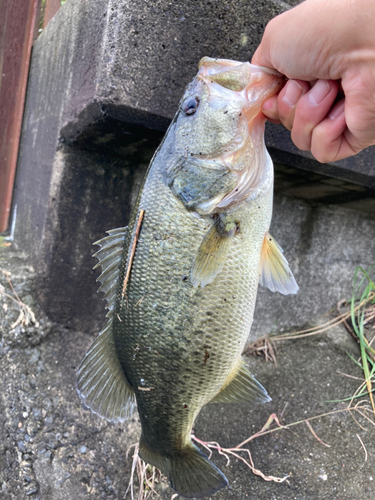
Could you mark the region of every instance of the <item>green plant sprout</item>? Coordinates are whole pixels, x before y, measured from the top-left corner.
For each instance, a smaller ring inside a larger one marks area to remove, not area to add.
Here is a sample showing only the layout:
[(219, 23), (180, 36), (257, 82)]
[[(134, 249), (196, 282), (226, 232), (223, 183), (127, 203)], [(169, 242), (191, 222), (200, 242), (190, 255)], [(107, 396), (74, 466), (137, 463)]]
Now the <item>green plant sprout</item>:
[[(353, 291), (351, 301), (351, 320), (353, 329), (359, 340), (362, 366), (361, 367), (364, 373), (365, 383), (374, 413), (375, 416), (375, 407), (372, 386), (372, 380), (375, 374), (375, 351), (371, 346), (364, 334), (366, 305), (375, 303), (375, 285), (369, 274), (375, 266), (374, 264), (366, 271), (360, 266), (356, 268), (353, 283)], [(358, 301), (360, 306), (356, 307)]]

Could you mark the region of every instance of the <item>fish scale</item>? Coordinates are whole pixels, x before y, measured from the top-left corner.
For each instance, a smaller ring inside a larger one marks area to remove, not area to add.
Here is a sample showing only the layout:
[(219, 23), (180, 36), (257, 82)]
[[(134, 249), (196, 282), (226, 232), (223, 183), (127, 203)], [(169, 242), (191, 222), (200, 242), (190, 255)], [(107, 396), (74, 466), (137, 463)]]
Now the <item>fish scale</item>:
[[(216, 395), (232, 370), (234, 360), (239, 359), (250, 330), (259, 278), (259, 258), (264, 235), (270, 224), (272, 193), (268, 187), (260, 200), (263, 210), (245, 202), (235, 211), (243, 223), (240, 235), (236, 238), (224, 269), (212, 284), (197, 289), (183, 277), (189, 274), (194, 255), (213, 220), (199, 220), (185, 209), (163, 182), (163, 155), (158, 155), (153, 164), (153, 170), (148, 176), (139, 201), (139, 209), (145, 209), (145, 214), (124, 302), (121, 297), (121, 278), (113, 325), (119, 358), (125, 374), (135, 391), (143, 432), (151, 447), (168, 452), (182, 442), (190, 442), (191, 427), (200, 409)], [(155, 239), (155, 232), (164, 232), (164, 240)], [(273, 177), (269, 174), (267, 181), (271, 187)], [(128, 227), (132, 233), (136, 220)], [(208, 349), (210, 357), (205, 361), (205, 354)], [(149, 344), (150, 335), (153, 339), (151, 350)], [(270, 199), (263, 204), (262, 197)], [(125, 270), (127, 257), (122, 265)], [(135, 306), (142, 297), (142, 302)]]
[[(109, 231), (109, 236), (97, 242), (102, 248), (96, 253), (103, 270), (100, 279), (108, 301), (108, 323), (89, 350), (78, 371), (77, 390), (84, 404), (110, 421), (121, 422), (129, 417), (136, 402), (142, 427), (140, 442), (140, 456), (149, 463), (158, 467), (170, 480), (172, 488), (185, 498), (200, 498), (210, 495), (227, 484), (226, 478), (191, 441), (192, 425), (201, 408), (206, 404), (221, 402), (262, 403), (270, 400), (265, 390), (251, 375), (240, 358), (251, 327), (259, 279), (274, 292), (295, 293), (298, 288), (280, 248), (268, 234), (272, 214), (273, 164), (264, 146), (263, 133), (264, 118), (260, 112), (261, 102), (280, 88), (280, 76), (246, 63), (204, 58), (197, 76), (187, 88), (180, 104), (180, 110), (151, 162), (127, 229)], [(258, 93), (251, 86), (264, 82)], [(116, 268), (122, 251), (121, 265)]]

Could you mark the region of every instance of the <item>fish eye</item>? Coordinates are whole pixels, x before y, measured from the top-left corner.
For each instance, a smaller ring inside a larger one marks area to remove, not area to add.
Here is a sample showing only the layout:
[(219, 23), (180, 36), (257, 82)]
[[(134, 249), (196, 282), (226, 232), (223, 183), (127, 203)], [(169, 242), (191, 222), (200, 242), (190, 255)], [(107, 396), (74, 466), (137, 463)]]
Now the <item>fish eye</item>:
[(182, 103), (181, 108), (185, 115), (191, 115), (195, 113), (199, 105), (199, 99), (196, 97), (189, 97)]

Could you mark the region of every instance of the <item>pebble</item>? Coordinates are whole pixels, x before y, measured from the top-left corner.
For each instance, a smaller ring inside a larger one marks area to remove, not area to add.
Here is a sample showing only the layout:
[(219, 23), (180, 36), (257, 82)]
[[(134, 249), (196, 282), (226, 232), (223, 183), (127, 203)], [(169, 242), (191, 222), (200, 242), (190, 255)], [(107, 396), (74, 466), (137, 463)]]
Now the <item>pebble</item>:
[(33, 488), (33, 489), (26, 492), (26, 495), (29, 496), (35, 493), (37, 493), (38, 489), (37, 491), (37, 488)]
[(87, 447), (85, 446), (80, 446), (79, 451), (81, 454), (85, 454), (87, 451)]
[(39, 417), (41, 414), (41, 410), (38, 408), (32, 408), (32, 412), (34, 417)]
[(23, 453), (27, 452), (26, 451), (26, 449), (24, 441), (18, 441), (17, 445), (20, 452), (21, 451)]
[(40, 357), (40, 352), (38, 350), (34, 350), (29, 360), (30, 365), (31, 364), (33, 364), (37, 363)]

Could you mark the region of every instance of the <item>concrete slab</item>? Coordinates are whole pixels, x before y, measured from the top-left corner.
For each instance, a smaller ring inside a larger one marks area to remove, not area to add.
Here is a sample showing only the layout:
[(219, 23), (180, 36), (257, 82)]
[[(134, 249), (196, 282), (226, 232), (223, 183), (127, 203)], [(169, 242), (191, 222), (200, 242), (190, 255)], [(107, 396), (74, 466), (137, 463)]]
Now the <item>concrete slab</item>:
[[(35, 274), (25, 255), (10, 248), (0, 248), (0, 267), (11, 272), (12, 283), (18, 294), (34, 311), (39, 325), (11, 327), (18, 315), (18, 310), (9, 299), (1, 298), (0, 317), (0, 377), (4, 381), (0, 406), (0, 497), (5, 500), (20, 500), (26, 497), (32, 500), (99, 499), (114, 500), (123, 499), (130, 475), (131, 458), (126, 459), (126, 450), (138, 440), (140, 429), (137, 417), (122, 425), (109, 424), (80, 406), (74, 387), (75, 370), (94, 337), (78, 331), (64, 329), (48, 320), (33, 299), (33, 280)], [(195, 425), (195, 435), (206, 441), (214, 440), (227, 447), (235, 446), (261, 429), (271, 414), (276, 413), (285, 425), (313, 417), (320, 417), (311, 421), (312, 428), (320, 440), (316, 439), (304, 422), (254, 440), (249, 445), (255, 467), (265, 474), (281, 477), (289, 475), (288, 481), (281, 484), (266, 482), (258, 476), (254, 476), (244, 463), (232, 458), (228, 468), (224, 458), (215, 453), (212, 458), (228, 477), (230, 485), (211, 499), (256, 500), (308, 500), (373, 498), (375, 494), (374, 458), (375, 452), (375, 426), (358, 414), (353, 414), (364, 428), (359, 427), (346, 409), (348, 403), (333, 403), (328, 401), (350, 397), (360, 384), (361, 370), (348, 358), (347, 351), (355, 357), (359, 355), (358, 346), (341, 325), (326, 334), (277, 344), (277, 366), (258, 358), (245, 358), (251, 370), (272, 396), (272, 403), (251, 408), (240, 405), (212, 405), (203, 409)], [(305, 303), (298, 325), (321, 323), (331, 317), (314, 318), (309, 303)], [(170, 500), (173, 493), (162, 478), (157, 487), (158, 498)], [(327, 288), (326, 311), (334, 307)], [(0, 280), (7, 293), (12, 293), (2, 274)], [(292, 317), (288, 327), (298, 324)], [(344, 410), (322, 417), (318, 415)]]

